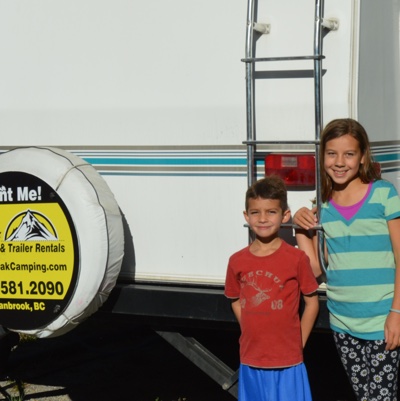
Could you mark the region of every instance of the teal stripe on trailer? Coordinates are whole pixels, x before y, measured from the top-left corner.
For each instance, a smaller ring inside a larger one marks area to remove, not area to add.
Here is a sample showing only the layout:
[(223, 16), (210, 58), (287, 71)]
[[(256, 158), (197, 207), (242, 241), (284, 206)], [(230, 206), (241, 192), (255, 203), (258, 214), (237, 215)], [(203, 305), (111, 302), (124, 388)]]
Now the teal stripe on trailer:
[(396, 160), (400, 160), (400, 154), (398, 153), (393, 153), (393, 154), (375, 155), (374, 156), (374, 160), (379, 163), (384, 162), (392, 161)]
[(83, 159), (89, 163), (95, 165), (158, 165), (156, 166), (165, 165), (191, 165), (195, 166), (214, 165), (246, 165), (246, 159), (230, 158), (209, 158), (211, 157), (203, 158), (147, 158), (110, 158), (106, 157), (100, 158), (84, 157)]
[(209, 173), (199, 172), (201, 173), (186, 172), (182, 173), (166, 172), (153, 173), (141, 172), (108, 172), (98, 171), (103, 176), (138, 176), (161, 177), (247, 177), (247, 172), (239, 173), (221, 173), (215, 172)]

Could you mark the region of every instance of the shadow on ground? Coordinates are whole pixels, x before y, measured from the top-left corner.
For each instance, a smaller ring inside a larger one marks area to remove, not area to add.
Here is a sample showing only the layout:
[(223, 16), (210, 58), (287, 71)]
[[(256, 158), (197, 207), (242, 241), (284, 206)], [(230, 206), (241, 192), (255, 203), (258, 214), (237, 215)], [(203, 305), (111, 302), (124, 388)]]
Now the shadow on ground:
[[(231, 401), (236, 399), (179, 353), (149, 327), (135, 324), (127, 317), (97, 313), (72, 331), (60, 337), (21, 342), (11, 353), (6, 371), (9, 379), (1, 381), (3, 388), (8, 392), (19, 381), (26, 384), (26, 395), (24, 400), (73, 401), (173, 401)], [(218, 351), (232, 354), (228, 357), (236, 370), (237, 358), (237, 335), (232, 336), (227, 342), (225, 333), (212, 331), (200, 332), (201, 336), (212, 340), (214, 348)]]
[(306, 363), (313, 399), (315, 401), (356, 401), (354, 394), (349, 383), (345, 372), (342, 366), (334, 344), (333, 335), (329, 332), (313, 332), (306, 346), (304, 353), (305, 365)]
[[(20, 382), (25, 384), (27, 401), (164, 401), (232, 401), (236, 399), (184, 357), (149, 327), (131, 316), (113, 315), (98, 312), (71, 332), (59, 337), (22, 342), (11, 353), (6, 371), (9, 378), (0, 382), (6, 392), (19, 392), (15, 384)], [(309, 376), (314, 401), (354, 401), (351, 389), (337, 355), (330, 333), (313, 333), (305, 350), (305, 360)], [(226, 330), (196, 329), (194, 333), (189, 333), (224, 361), (231, 369), (236, 370), (238, 366), (238, 330)]]

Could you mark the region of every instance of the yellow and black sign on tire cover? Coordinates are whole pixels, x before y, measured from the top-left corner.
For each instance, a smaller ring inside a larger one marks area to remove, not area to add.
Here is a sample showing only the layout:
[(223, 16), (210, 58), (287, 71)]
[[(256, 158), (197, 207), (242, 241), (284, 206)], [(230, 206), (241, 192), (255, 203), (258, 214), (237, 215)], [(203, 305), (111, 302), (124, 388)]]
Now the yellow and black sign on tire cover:
[(15, 149), (0, 155), (0, 324), (12, 330), (43, 337), (60, 335), (70, 330), (99, 308), (107, 298), (117, 279), (123, 258), (124, 240), (121, 214), (113, 195), (105, 182), (92, 166), (78, 157), (60, 149), (30, 147)]

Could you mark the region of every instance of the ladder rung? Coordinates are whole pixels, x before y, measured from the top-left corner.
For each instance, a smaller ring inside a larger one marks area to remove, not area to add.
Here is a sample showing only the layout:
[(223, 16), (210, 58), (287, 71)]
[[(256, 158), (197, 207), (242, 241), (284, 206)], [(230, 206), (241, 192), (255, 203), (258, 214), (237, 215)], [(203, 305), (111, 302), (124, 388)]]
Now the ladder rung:
[[(284, 223), (279, 227), (284, 228), (300, 229), (304, 229), (303, 228), (295, 224), (288, 223)], [(317, 225), (309, 229), (312, 230), (319, 230), (323, 231), (323, 229), (321, 225)]]
[(314, 56), (302, 56), (282, 57), (275, 57), (259, 58), (255, 58), (253, 57), (241, 59), (242, 62), (250, 63), (251, 62), (260, 62), (281, 61), (286, 61), (307, 60), (321, 60), (325, 58), (325, 56), (321, 55), (316, 55)]
[[(280, 226), (280, 228), (288, 228), (297, 229), (301, 229), (303, 228), (295, 224), (289, 223), (282, 223)], [(323, 229), (321, 225), (317, 225), (315, 226), (310, 228), (310, 230), (315, 230), (315, 231), (319, 230), (323, 231)], [(246, 228), (250, 228), (251, 227), (247, 224), (242, 225)]]
[(242, 143), (246, 145), (252, 145), (261, 144), (259, 145), (268, 144), (273, 144), (277, 145), (284, 144), (290, 145), (293, 144), (319, 144), (321, 140), (317, 140), (316, 139), (312, 140), (298, 140), (278, 141), (280, 140), (274, 141), (267, 141), (253, 140), (243, 141)]
[[(283, 79), (306, 78), (314, 78), (314, 69), (302, 70), (297, 69), (291, 70), (287, 69), (277, 70), (265, 70), (261, 69), (253, 72), (254, 79)], [(326, 70), (322, 70), (322, 75), (325, 75)]]

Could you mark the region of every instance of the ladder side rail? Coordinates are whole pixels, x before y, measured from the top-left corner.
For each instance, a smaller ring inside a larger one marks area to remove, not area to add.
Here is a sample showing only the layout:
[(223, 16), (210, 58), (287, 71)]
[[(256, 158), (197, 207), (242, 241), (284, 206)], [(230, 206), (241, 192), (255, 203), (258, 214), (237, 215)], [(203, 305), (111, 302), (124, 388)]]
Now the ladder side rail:
[[(254, 92), (255, 88), (254, 77), (254, 71), (255, 67), (254, 62), (248, 62), (246, 65), (246, 113), (247, 135), (247, 141), (255, 141), (256, 137), (255, 126), (255, 96)], [(258, 0), (248, 0), (248, 2), (246, 36), (246, 45), (245, 54), (246, 58), (254, 58), (255, 54), (254, 32), (253, 28), (254, 24), (255, 8), (255, 2)], [(254, 160), (255, 152), (254, 145), (249, 143), (247, 146), (247, 181), (248, 187), (252, 185), (256, 178), (256, 168)]]
[[(322, 204), (321, 187), (320, 153), (320, 138), (322, 127), (323, 116), (322, 107), (322, 58), (316, 56), (322, 55), (322, 36), (323, 20), (324, 0), (316, 0), (315, 13), (314, 42), (314, 56), (316, 57), (314, 60), (314, 80), (315, 102), (315, 139), (316, 181), (316, 195), (317, 215), (320, 216)], [(326, 273), (327, 265), (325, 259), (324, 244), (324, 236), (321, 228), (317, 230), (318, 256), (323, 272)]]

